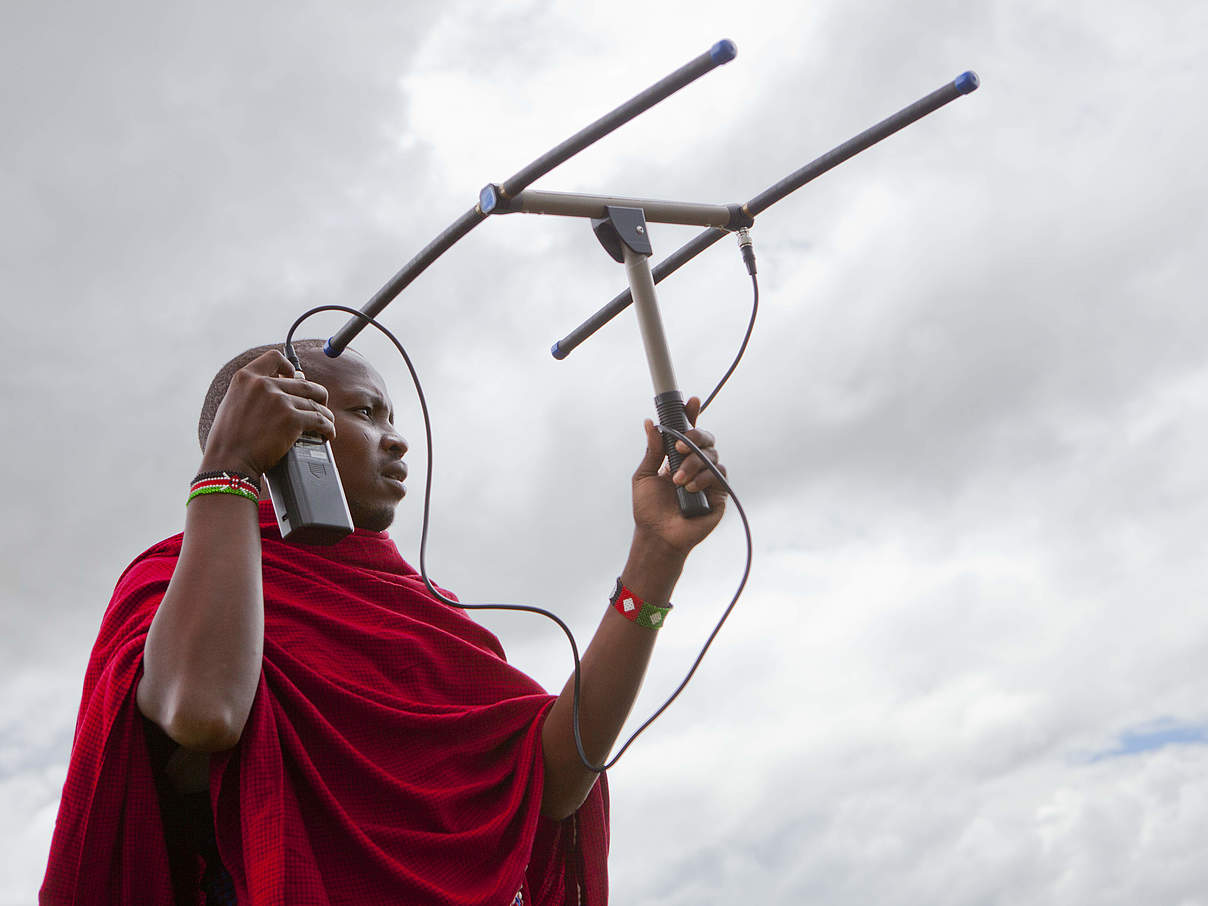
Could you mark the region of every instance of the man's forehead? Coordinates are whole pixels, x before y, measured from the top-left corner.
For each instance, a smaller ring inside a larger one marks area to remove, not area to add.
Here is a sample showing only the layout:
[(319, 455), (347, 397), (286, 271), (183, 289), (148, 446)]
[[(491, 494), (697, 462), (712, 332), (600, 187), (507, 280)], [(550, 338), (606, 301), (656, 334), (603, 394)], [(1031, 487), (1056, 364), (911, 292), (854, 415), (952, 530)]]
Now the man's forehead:
[(369, 391), (382, 395), (388, 394), (384, 379), (366, 359), (354, 350), (349, 349), (337, 358), (329, 358), (320, 350), (307, 350), (299, 356), (307, 377), (324, 385), (330, 392), (337, 389), (344, 391)]

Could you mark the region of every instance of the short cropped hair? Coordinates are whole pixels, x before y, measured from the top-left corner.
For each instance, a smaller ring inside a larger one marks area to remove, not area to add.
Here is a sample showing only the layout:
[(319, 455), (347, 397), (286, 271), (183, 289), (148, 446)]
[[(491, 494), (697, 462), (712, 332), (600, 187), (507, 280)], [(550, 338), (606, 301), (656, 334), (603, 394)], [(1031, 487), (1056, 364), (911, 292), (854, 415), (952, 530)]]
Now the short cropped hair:
[[(198, 437), (202, 451), (205, 451), (207, 440), (218, 410), (228, 390), (235, 373), (269, 350), (282, 348), (282, 343), (260, 345), (244, 351), (227, 362), (215, 375), (210, 385), (203, 403), (198, 424)], [(325, 341), (321, 339), (293, 340), (293, 345), (301, 360), (307, 357), (303, 353), (322, 349)]]

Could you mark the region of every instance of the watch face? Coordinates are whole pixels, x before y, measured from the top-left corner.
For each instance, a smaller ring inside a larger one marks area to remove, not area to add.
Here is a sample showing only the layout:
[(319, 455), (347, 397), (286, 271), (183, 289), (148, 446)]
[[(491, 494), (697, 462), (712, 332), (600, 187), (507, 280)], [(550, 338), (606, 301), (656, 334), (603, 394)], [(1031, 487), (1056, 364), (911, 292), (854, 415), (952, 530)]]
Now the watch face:
[(622, 580), (618, 576), (613, 590), (610, 596), (610, 603), (615, 605), (621, 593), (623, 586)]

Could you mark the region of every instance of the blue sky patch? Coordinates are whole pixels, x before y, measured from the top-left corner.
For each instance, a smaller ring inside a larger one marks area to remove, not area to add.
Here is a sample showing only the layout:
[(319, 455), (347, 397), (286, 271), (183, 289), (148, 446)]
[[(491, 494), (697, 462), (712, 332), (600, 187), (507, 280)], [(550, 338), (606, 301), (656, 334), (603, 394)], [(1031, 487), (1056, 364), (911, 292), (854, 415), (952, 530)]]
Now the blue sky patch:
[(1161, 720), (1136, 728), (1123, 731), (1119, 736), (1115, 747), (1093, 754), (1089, 760), (1093, 762), (1115, 757), (1127, 756), (1160, 749), (1172, 745), (1208, 744), (1208, 726), (1191, 724), (1183, 724), (1170, 720)]

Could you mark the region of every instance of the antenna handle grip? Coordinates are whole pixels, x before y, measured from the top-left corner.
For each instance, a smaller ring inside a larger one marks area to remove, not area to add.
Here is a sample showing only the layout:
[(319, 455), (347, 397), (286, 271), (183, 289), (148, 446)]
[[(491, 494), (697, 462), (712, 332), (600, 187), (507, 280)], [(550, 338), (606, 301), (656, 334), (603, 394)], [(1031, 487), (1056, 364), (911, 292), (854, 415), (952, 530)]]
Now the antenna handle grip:
[[(682, 433), (687, 433), (691, 428), (686, 416), (682, 394), (677, 390), (662, 393), (655, 397), (655, 404), (661, 425), (674, 429)], [(682, 486), (676, 486), (677, 500), (682, 514), (689, 518), (705, 515), (711, 511), (710, 504), (704, 491), (689, 492)], [(683, 457), (676, 448), (676, 438), (669, 433), (662, 431), (662, 438), (670, 469), (670, 474), (674, 475), (682, 463)]]

